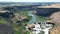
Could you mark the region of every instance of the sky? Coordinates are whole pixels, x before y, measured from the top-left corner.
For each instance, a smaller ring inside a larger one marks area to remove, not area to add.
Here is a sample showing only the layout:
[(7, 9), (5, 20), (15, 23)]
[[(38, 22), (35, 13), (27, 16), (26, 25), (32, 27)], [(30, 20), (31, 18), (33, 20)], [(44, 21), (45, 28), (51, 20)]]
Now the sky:
[(60, 2), (60, 0), (0, 0), (0, 2)]

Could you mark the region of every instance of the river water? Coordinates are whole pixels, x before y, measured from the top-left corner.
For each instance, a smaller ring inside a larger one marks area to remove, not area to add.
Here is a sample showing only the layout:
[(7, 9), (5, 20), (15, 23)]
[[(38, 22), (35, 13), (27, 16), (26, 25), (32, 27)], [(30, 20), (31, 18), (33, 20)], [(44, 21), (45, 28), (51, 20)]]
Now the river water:
[(33, 14), (33, 11), (29, 11), (28, 14), (28, 15), (33, 17), (32, 18), (29, 22), (30, 23), (35, 23), (40, 21), (38, 20), (36, 15)]

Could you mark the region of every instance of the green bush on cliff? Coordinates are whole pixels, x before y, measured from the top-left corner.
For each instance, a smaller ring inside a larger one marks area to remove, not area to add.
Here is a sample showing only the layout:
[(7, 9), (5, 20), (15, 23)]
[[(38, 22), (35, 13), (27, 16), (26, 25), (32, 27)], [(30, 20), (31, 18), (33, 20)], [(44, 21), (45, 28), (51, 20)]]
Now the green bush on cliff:
[(8, 21), (4, 18), (0, 18), (0, 24), (7, 24)]

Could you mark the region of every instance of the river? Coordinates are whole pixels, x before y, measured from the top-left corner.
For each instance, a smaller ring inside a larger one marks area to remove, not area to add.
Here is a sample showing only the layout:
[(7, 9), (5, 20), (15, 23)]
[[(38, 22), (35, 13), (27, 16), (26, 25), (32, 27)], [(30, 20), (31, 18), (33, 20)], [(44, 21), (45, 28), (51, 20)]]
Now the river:
[(35, 23), (40, 21), (38, 20), (36, 15), (33, 14), (33, 11), (29, 11), (28, 14), (28, 15), (33, 17), (32, 18), (29, 22), (30, 23)]

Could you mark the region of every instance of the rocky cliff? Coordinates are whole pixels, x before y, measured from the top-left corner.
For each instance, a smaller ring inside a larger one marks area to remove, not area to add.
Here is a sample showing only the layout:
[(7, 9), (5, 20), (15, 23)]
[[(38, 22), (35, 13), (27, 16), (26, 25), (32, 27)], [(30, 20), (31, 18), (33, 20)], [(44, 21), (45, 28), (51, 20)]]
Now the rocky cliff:
[(50, 18), (52, 18), (52, 20), (55, 24), (55, 26), (50, 30), (50, 34), (60, 34), (60, 11), (59, 11), (57, 12), (56, 12), (52, 14), (51, 14)]

